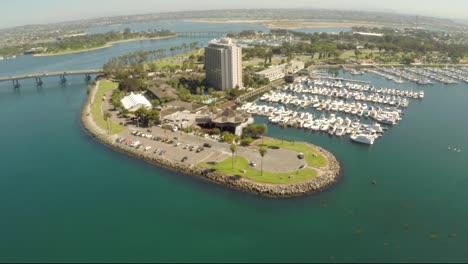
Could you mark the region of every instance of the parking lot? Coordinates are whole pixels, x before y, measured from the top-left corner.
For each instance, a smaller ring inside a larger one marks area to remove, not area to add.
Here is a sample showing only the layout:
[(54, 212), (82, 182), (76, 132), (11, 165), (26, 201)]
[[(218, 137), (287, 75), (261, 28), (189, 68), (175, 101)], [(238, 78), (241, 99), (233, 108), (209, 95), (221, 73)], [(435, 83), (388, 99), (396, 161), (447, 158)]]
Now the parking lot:
[[(201, 162), (220, 162), (232, 156), (229, 144), (223, 143), (209, 137), (203, 137), (192, 134), (187, 134), (183, 132), (166, 130), (159, 127), (154, 127), (150, 133), (147, 129), (132, 127), (117, 136), (125, 140), (119, 144), (132, 144), (139, 143), (138, 149), (151, 155), (163, 155), (168, 158), (178, 161), (184, 160), (184, 162), (195, 165)], [(265, 171), (278, 172), (291, 172), (306, 164), (305, 160), (298, 159), (296, 152), (289, 150), (288, 149), (269, 149), (263, 161)], [(259, 169), (261, 162), (261, 157), (257, 149), (252, 147), (245, 147), (237, 146), (237, 155), (245, 158), (249, 161), (256, 163)], [(141, 132), (134, 136), (136, 131)], [(206, 147), (207, 143), (211, 147)]]
[[(199, 145), (190, 141), (185, 140), (180, 134), (170, 133), (168, 130), (166, 134), (162, 133), (154, 133), (146, 132), (147, 131), (142, 129), (136, 130), (129, 130), (122, 132), (119, 136), (133, 143), (138, 142), (141, 144), (138, 148), (141, 152), (146, 152), (151, 155), (163, 155), (168, 158), (178, 161), (182, 161), (186, 156), (187, 158), (183, 161), (190, 164), (197, 164), (206, 161), (211, 157), (213, 157), (210, 161), (214, 160), (225, 159), (231, 155), (228, 153), (223, 153), (212, 148), (202, 147), (203, 143)], [(143, 135), (133, 135), (131, 131), (139, 131), (143, 133)], [(148, 135), (148, 138), (143, 136)]]

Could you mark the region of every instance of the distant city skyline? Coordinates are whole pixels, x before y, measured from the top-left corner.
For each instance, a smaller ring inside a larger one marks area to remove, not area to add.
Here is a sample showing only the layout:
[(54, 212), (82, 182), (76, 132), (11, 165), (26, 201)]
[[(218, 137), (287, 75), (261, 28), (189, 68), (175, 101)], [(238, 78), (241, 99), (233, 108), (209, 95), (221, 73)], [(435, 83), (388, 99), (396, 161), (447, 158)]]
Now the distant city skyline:
[(450, 0), (446, 1), (428, 0), (415, 0), (411, 1), (403, 0), (355, 0), (351, 1), (337, 0), (304, 0), (286, 1), (280, 0), (258, 1), (238, 0), (234, 2), (228, 2), (216, 0), (201, 0), (197, 1), (187, 0), (176, 0), (165, 2), (150, 0), (101, 0), (97, 1), (85, 0), (76, 1), (58, 0), (43, 0), (39, 1), (27, 0), (1, 2), (2, 15), (0, 19), (0, 28), (4, 28), (32, 24), (56, 23), (57, 22), (113, 16), (176, 11), (205, 10), (215, 9), (248, 8), (317, 8), (374, 11), (392, 12), (397, 13), (439, 17), (454, 19), (468, 19), (468, 0)]

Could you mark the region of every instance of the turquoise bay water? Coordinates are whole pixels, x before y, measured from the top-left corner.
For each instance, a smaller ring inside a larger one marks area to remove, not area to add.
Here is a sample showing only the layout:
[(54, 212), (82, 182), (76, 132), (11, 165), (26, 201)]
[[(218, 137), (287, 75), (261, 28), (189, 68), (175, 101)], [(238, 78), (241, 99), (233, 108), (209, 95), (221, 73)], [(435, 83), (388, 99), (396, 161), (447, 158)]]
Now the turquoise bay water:
[[(322, 262), (421, 261), (467, 261), (468, 227), (467, 187), (468, 183), (468, 144), (465, 138), (468, 133), (466, 118), (468, 103), (468, 84), (423, 86), (403, 84), (406, 88), (425, 89), (425, 100), (411, 102), (403, 121), (391, 129), (372, 147), (351, 144), (349, 140), (293, 129), (283, 130), (274, 126), (269, 127), (271, 137), (285, 134), (288, 139), (312, 142), (332, 151), (341, 162), (343, 169), (341, 181), (329, 190), (313, 196), (282, 200), (269, 199), (227, 189), (192, 177), (156, 167), (112, 151), (94, 141), (80, 128), (79, 115), (86, 96), (86, 86), (82, 77), (68, 77), (68, 84), (62, 87), (55, 78), (46, 78), (43, 89), (37, 89), (31, 81), (22, 81), (20, 91), (14, 91), (8, 82), (0, 83), (0, 117), (2, 121), (0, 163), (0, 209), (4, 215), (0, 219), (0, 261), (16, 262), (39, 261), (110, 261), (114, 262), (137, 261), (276, 261)], [(88, 66), (93, 63), (97, 65), (108, 55), (115, 56), (143, 45), (164, 46), (164, 41), (126, 44), (109, 54), (104, 50), (89, 55), (63, 56), (44, 59), (25, 57), (14, 61), (0, 62), (0, 75), (13, 75), (17, 72), (33, 72), (39, 69), (57, 69), (62, 65)], [(396, 85), (374, 75), (360, 76), (379, 86), (392, 87)], [(448, 146), (462, 149), (461, 153), (449, 152)], [(376, 187), (370, 183), (377, 180)]]

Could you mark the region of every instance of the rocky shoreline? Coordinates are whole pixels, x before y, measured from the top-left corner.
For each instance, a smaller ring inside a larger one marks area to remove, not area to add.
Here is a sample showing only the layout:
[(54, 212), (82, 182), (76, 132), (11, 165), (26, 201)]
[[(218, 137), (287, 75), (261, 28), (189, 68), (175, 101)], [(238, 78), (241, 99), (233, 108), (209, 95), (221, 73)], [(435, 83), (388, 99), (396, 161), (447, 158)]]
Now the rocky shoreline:
[(340, 175), (340, 165), (336, 158), (328, 151), (318, 146), (314, 146), (324, 155), (328, 162), (326, 167), (320, 169), (324, 172), (315, 177), (307, 181), (289, 184), (270, 184), (255, 182), (238, 176), (228, 175), (219, 172), (193, 165), (171, 160), (163, 156), (152, 156), (124, 145), (115, 143), (116, 136), (109, 136), (101, 129), (99, 129), (92, 119), (90, 108), (94, 95), (97, 86), (93, 86), (81, 114), (81, 122), (83, 127), (93, 138), (112, 149), (146, 161), (156, 165), (161, 166), (174, 171), (197, 176), (203, 179), (237, 190), (258, 194), (264, 196), (278, 198), (296, 197), (318, 192), (325, 190), (337, 182)]

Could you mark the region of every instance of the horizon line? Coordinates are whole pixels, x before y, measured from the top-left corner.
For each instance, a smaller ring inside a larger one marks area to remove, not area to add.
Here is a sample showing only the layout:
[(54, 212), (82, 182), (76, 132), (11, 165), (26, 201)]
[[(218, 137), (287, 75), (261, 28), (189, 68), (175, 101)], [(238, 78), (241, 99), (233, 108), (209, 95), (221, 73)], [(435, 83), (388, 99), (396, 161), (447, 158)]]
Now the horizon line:
[(331, 8), (327, 8), (299, 7), (289, 8), (285, 7), (278, 7), (274, 8), (230, 8), (208, 9), (186, 10), (156, 12), (142, 13), (120, 14), (105, 16), (98, 16), (81, 19), (64, 20), (55, 22), (34, 23), (30, 23), (12, 26), (2, 27), (0, 25), (0, 31), (24, 27), (43, 26), (54, 25), (58, 25), (68, 23), (80, 22), (96, 20), (103, 19), (109, 19), (123, 17), (128, 17), (141, 16), (161, 14), (180, 13), (193, 12), (223, 11), (236, 10), (318, 10), (341, 11), (351, 12), (374, 13), (381, 13), (398, 15), (407, 16), (414, 16), (430, 18), (443, 19), (448, 20), (454, 23), (458, 23), (454, 20), (460, 20), (468, 22), (468, 18), (454, 17), (456, 18), (451, 17), (451, 18), (442, 16), (430, 15), (423, 15), (411, 13), (402, 13), (398, 11), (394, 10), (366, 10)]

